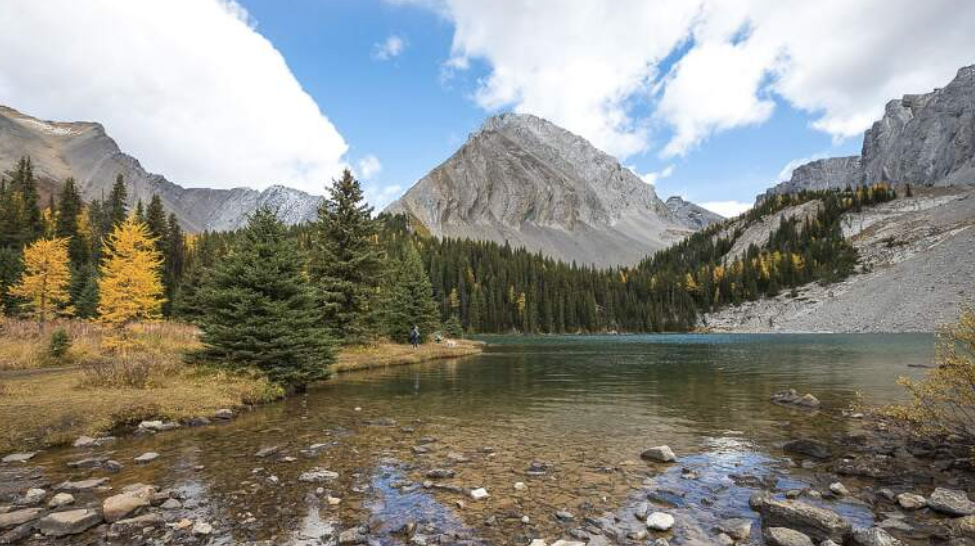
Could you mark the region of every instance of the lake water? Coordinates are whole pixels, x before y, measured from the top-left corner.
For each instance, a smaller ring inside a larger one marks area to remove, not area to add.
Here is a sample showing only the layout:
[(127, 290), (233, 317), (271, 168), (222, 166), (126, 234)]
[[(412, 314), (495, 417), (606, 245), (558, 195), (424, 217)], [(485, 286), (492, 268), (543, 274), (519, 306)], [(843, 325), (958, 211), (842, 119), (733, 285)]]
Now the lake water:
[[(616, 526), (641, 528), (631, 513), (652, 492), (655, 506), (678, 516), (674, 543), (714, 538), (713, 525), (728, 517), (756, 517), (746, 507), (749, 494), (759, 488), (789, 489), (818, 484), (815, 470), (792, 466), (779, 447), (789, 438), (812, 437), (829, 443), (856, 424), (840, 415), (858, 396), (866, 404), (888, 403), (903, 396), (896, 377), (919, 375), (933, 359), (933, 335), (658, 335), (587, 337), (490, 337), (487, 352), (477, 357), (342, 375), (300, 397), (253, 410), (226, 424), (177, 430), (150, 437), (128, 437), (96, 450), (124, 463), (127, 468), (111, 477), (113, 487), (139, 482), (180, 489), (188, 504), (178, 515), (208, 519), (218, 528), (217, 544), (266, 539), (280, 544), (319, 544), (327, 532), (365, 524), (370, 537), (382, 544), (406, 544), (409, 538), (398, 531), (407, 523), (418, 523), (423, 534), (449, 532), (494, 544), (525, 544), (535, 536), (551, 540), (574, 533), (594, 533), (599, 518), (619, 517)], [(101, 471), (70, 470), (64, 463), (87, 455), (89, 451), (67, 448), (39, 454), (38, 462), (52, 480), (104, 475)], [(822, 411), (811, 413), (773, 405), (768, 396), (789, 387), (814, 394), (824, 402)], [(668, 443), (681, 459), (676, 465), (653, 465), (640, 460), (641, 450)], [(869, 523), (875, 517), (860, 503), (832, 502), (832, 507), (858, 522)], [(339, 472), (339, 479), (323, 484), (300, 483), (298, 476), (314, 466)], [(132, 458), (148, 450), (160, 453), (160, 459), (143, 467), (131, 463)], [(454, 477), (432, 480), (424, 477), (431, 468), (452, 470)], [(474, 501), (467, 492), (480, 486), (489, 490), (489, 499)], [(258, 459), (256, 452), (271, 445), (281, 447), (274, 455)], [(571, 521), (554, 517), (560, 511), (573, 514)], [(328, 495), (342, 500), (337, 506), (327, 503)], [(306, 450), (313, 444), (322, 444), (314, 454)]]

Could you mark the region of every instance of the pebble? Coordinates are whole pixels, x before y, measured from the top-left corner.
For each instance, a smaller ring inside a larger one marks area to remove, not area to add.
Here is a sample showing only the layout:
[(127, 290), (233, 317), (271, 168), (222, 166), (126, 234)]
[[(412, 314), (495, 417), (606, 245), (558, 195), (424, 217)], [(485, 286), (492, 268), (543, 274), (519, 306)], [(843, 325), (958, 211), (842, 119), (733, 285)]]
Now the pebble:
[(640, 454), (642, 459), (667, 463), (676, 461), (677, 459), (674, 453), (668, 445), (662, 445), (649, 448)]
[(483, 488), (478, 488), (471, 490), (470, 495), (472, 499), (476, 501), (485, 499), (490, 496), (487, 490)]
[(648, 528), (657, 531), (667, 531), (671, 529), (675, 522), (674, 517), (669, 514), (661, 512), (654, 512), (647, 516), (646, 524)]
[(16, 453), (5, 456), (2, 460), (3, 463), (23, 463), (28, 461), (33, 458), (36, 454), (36, 452), (27, 452), (23, 453)]
[(829, 488), (831, 492), (838, 496), (848, 496), (849, 492), (847, 488), (840, 482), (835, 482), (831, 484), (830, 483)]
[(150, 462), (155, 460), (159, 458), (159, 454), (155, 452), (146, 452), (139, 456), (134, 458), (134, 462), (141, 464)]
[(923, 508), (927, 505), (927, 501), (923, 496), (912, 493), (900, 493), (896, 498), (898, 505), (902, 508), (908, 510), (917, 510)]
[(194, 524), (191, 532), (195, 535), (202, 536), (206, 536), (210, 535), (213, 531), (212, 525), (202, 520), (199, 520)]
[(55, 494), (48, 502), (48, 507), (54, 509), (69, 505), (75, 502), (74, 496), (68, 493), (62, 493), (64, 492)]
[(524, 491), (528, 489), (527, 485), (523, 482), (516, 482), (514, 485), (514, 489), (517, 491)]

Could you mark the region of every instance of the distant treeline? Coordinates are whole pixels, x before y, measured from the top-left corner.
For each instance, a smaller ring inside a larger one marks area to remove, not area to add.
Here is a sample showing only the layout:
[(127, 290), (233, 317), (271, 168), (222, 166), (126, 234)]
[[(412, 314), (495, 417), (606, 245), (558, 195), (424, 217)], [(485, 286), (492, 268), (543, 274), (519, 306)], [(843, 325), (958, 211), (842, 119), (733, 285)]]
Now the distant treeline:
[[(332, 335), (357, 340), (377, 336), (403, 337), (405, 331), (399, 321), (412, 321), (416, 313), (432, 315), (424, 323), (424, 335), (437, 328), (453, 334), (518, 332), (559, 333), (618, 331), (637, 332), (686, 331), (695, 328), (701, 314), (727, 305), (778, 294), (810, 282), (832, 283), (843, 279), (857, 268), (857, 252), (842, 234), (842, 214), (896, 198), (896, 192), (886, 184), (842, 190), (808, 192), (770, 197), (740, 217), (711, 226), (631, 267), (600, 268), (565, 263), (507, 245), (428, 237), (411, 228), (405, 216), (382, 215), (371, 220), (357, 182), (348, 175), (331, 187), (333, 211), (324, 211), (317, 222), (281, 229), (298, 249), (303, 271), (314, 282), (328, 284), (318, 289), (325, 314), (338, 323)], [(84, 204), (72, 180), (66, 181), (56, 200), (40, 204), (29, 158), (25, 158), (0, 181), (0, 309), (9, 314), (22, 313), (22, 303), (9, 290), (23, 274), (23, 249), (42, 237), (67, 238), (72, 276), (70, 295), (74, 315), (92, 319), (97, 313), (99, 265), (106, 235), (128, 215), (145, 224), (162, 259), (161, 277), (165, 290), (164, 316), (195, 321), (206, 313), (199, 292), (213, 269), (241, 243), (244, 231), (185, 235), (157, 197), (128, 210), (124, 180), (119, 178), (108, 198)], [(808, 216), (784, 216), (765, 239), (732, 256), (728, 254), (748, 227), (782, 210), (814, 201)], [(417, 272), (428, 277), (429, 283), (411, 282)], [(352, 229), (354, 236), (348, 245), (339, 235)], [(410, 306), (412, 316), (389, 315)], [(405, 292), (429, 291), (429, 299)]]

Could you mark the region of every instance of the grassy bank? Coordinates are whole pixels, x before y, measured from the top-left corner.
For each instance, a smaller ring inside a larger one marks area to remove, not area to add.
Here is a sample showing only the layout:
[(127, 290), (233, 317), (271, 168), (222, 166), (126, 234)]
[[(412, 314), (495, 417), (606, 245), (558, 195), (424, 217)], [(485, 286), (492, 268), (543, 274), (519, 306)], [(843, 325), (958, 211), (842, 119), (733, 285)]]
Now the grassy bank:
[[(191, 326), (169, 323), (134, 325), (128, 335), (129, 340), (124, 353), (104, 349), (106, 338), (113, 333), (95, 324), (67, 320), (40, 333), (34, 323), (4, 320), (0, 334), (0, 437), (0, 453), (30, 449), (69, 442), (83, 434), (91, 435), (109, 432), (119, 426), (150, 418), (182, 420), (200, 416), (212, 416), (216, 410), (263, 403), (280, 397), (284, 392), (262, 378), (244, 376), (187, 365), (182, 356), (199, 345), (197, 331)], [(454, 346), (429, 344), (415, 350), (410, 347), (388, 343), (351, 349), (340, 353), (333, 369), (340, 372), (377, 367), (417, 363), (428, 360), (464, 356), (481, 352), (481, 343), (460, 341)], [(53, 358), (49, 349), (51, 333), (62, 327), (72, 341), (65, 357)]]

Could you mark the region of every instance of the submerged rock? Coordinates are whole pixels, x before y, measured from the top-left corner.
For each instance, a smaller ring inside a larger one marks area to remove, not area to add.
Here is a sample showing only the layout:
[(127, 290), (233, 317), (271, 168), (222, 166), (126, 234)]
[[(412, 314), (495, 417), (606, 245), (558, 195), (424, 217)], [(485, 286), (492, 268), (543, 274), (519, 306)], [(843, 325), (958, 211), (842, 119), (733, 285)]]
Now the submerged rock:
[(301, 474), (298, 479), (299, 481), (309, 483), (319, 483), (332, 480), (339, 477), (338, 473), (322, 468), (315, 468)]
[(804, 409), (818, 409), (821, 405), (820, 401), (813, 395), (808, 393), (804, 395), (799, 395), (795, 389), (789, 389), (784, 391), (780, 391), (772, 394), (771, 399), (775, 403), (792, 406)]
[(159, 458), (159, 454), (155, 452), (147, 452), (134, 458), (134, 462), (141, 464), (147, 463), (155, 460)]
[(57, 489), (68, 491), (84, 491), (96, 488), (108, 483), (108, 478), (93, 478), (89, 479), (76, 481), (66, 481), (57, 486)]
[(828, 446), (820, 441), (809, 439), (798, 439), (787, 442), (783, 446), (783, 450), (788, 453), (798, 454), (819, 459), (827, 459), (831, 456), (831, 452)]

